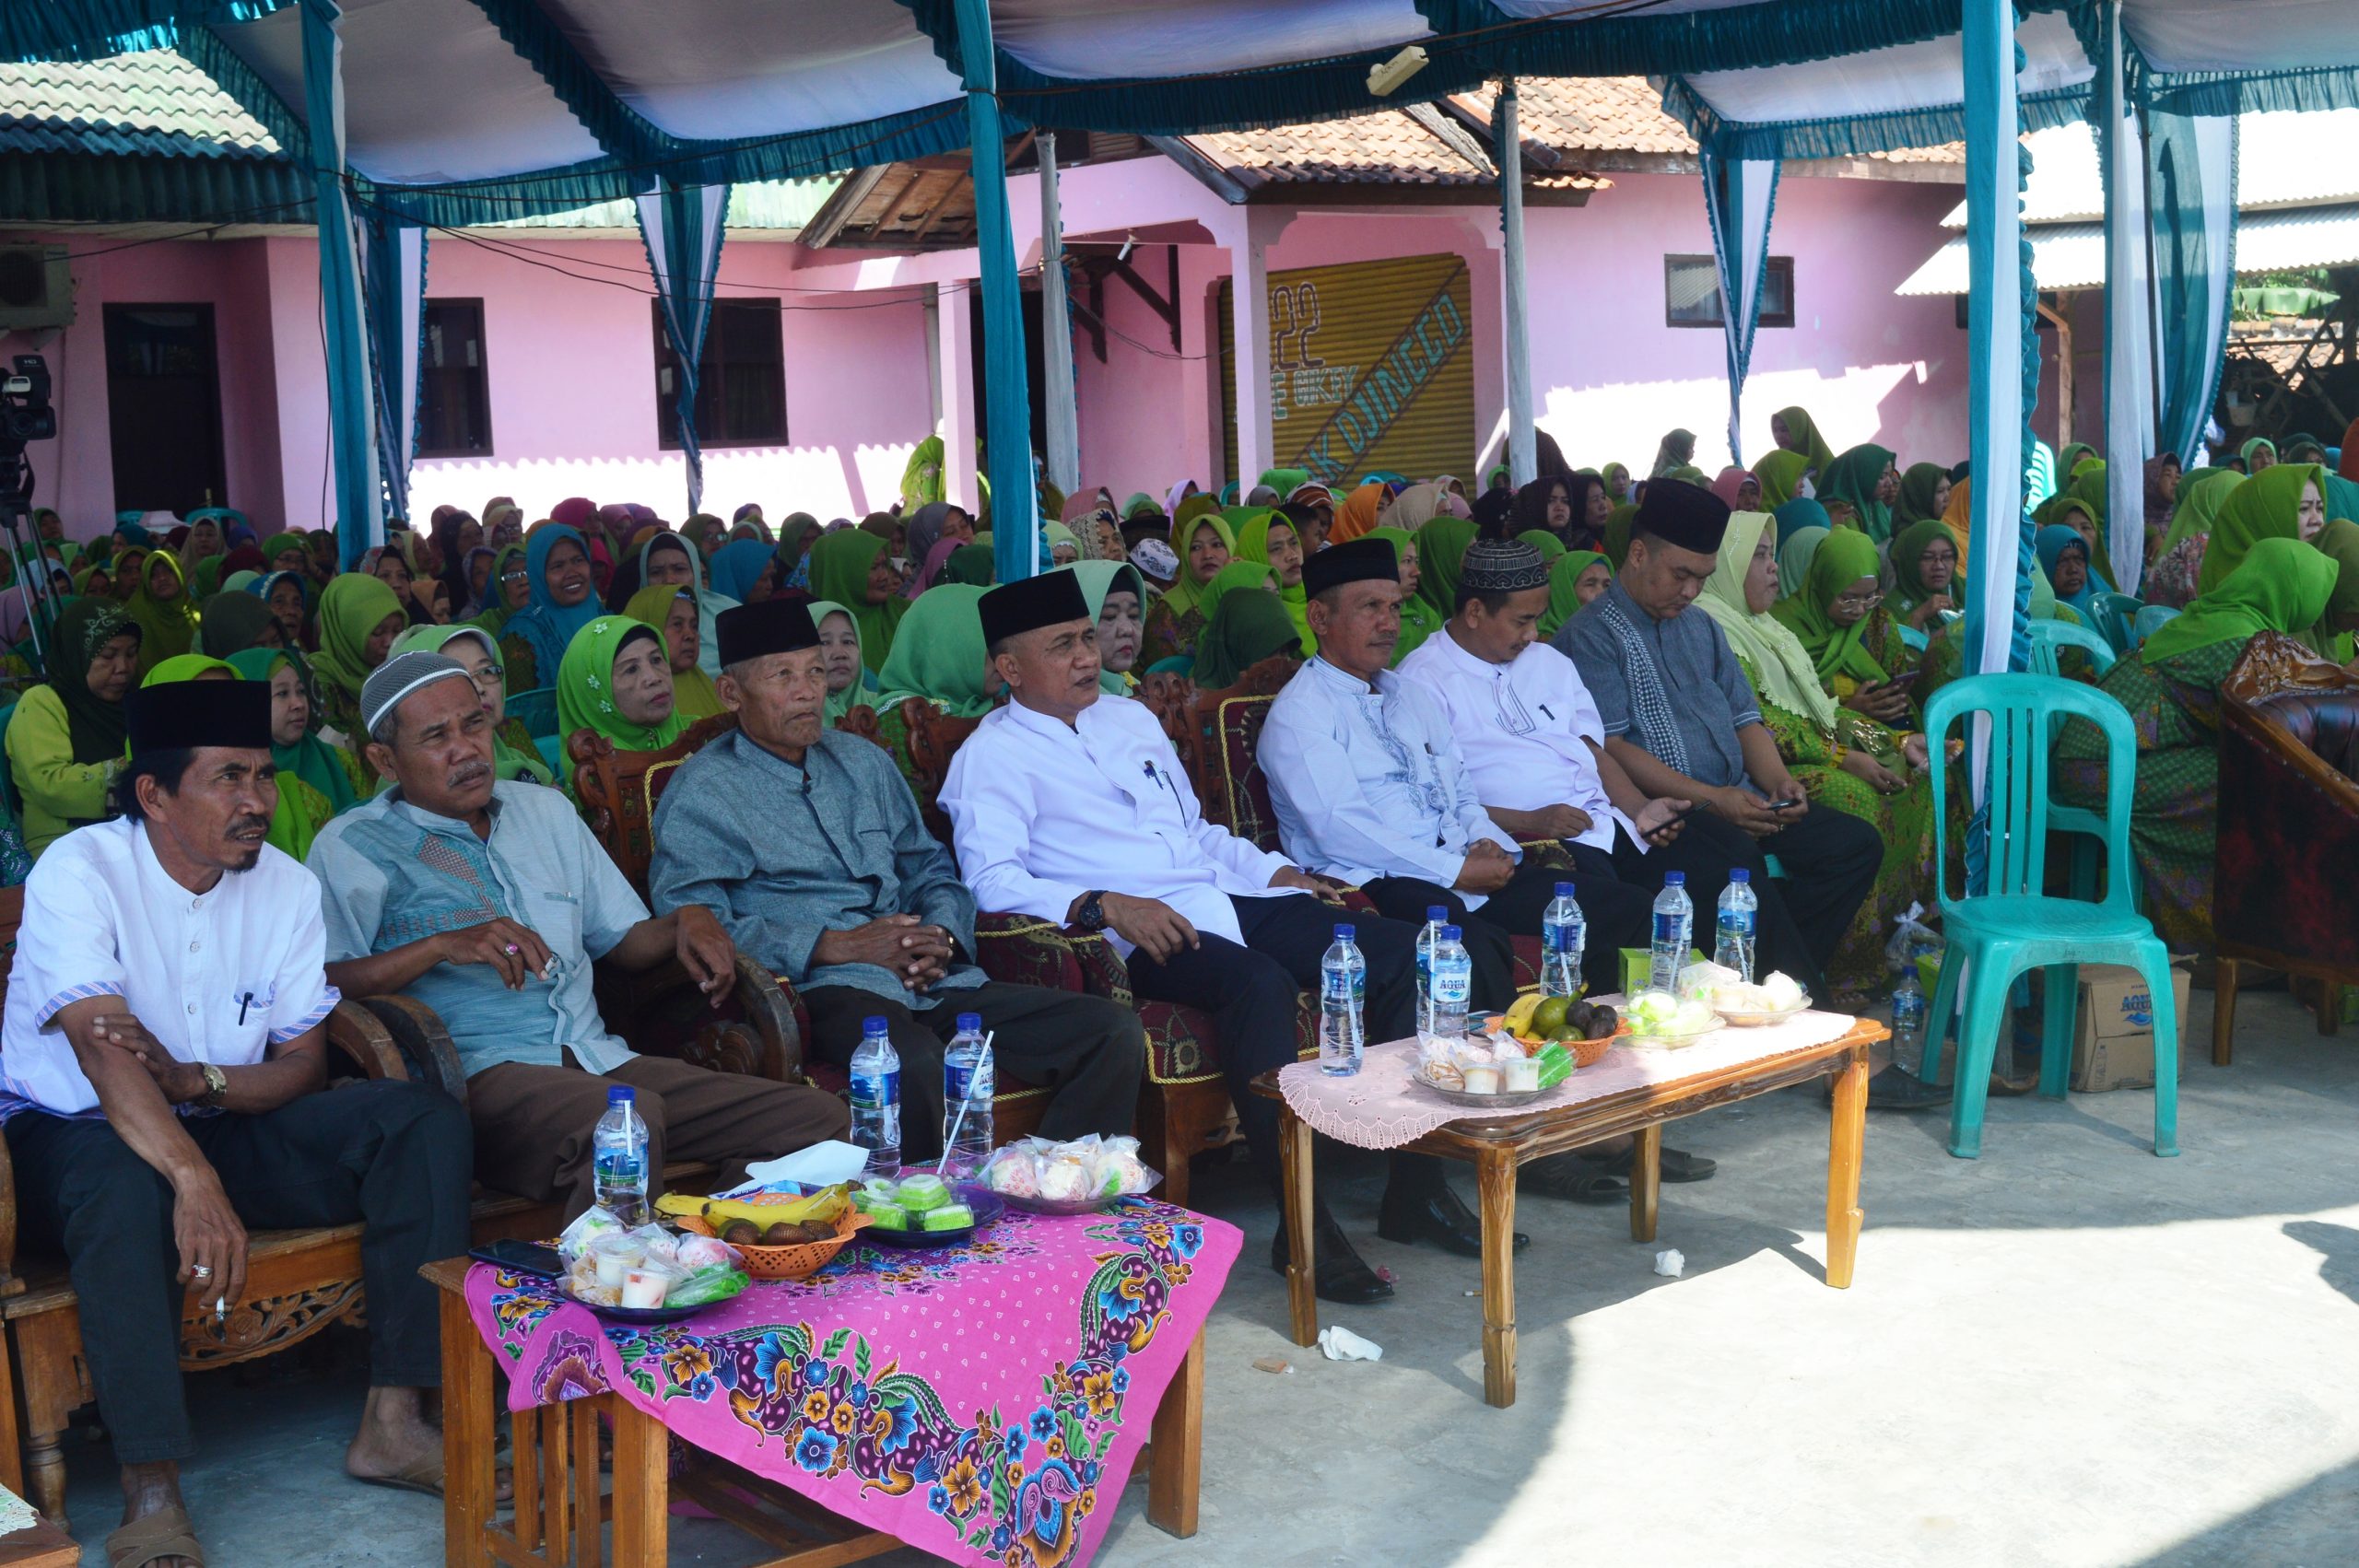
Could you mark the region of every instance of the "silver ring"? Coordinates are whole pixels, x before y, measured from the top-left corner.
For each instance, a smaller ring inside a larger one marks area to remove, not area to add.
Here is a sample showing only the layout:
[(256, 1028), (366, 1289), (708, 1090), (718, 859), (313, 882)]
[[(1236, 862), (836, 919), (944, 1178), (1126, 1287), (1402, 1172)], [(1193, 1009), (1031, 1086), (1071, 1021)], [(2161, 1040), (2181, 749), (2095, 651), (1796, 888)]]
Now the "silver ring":
[(201, 1281), (212, 1278), (213, 1270), (209, 1266), (199, 1264), (192, 1266), (192, 1275), (194, 1279)]

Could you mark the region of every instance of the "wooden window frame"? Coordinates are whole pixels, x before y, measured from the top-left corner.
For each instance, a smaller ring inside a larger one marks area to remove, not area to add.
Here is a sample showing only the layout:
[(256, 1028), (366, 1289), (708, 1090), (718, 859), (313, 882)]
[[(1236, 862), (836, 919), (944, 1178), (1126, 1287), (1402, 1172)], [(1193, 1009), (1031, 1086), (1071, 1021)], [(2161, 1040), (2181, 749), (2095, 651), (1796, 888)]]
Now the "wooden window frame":
[(428, 373), (421, 353), (419, 403), (417, 413), (418, 444), (414, 454), (417, 459), (478, 459), (495, 456), (494, 424), (489, 389), (488, 336), (484, 298), (478, 297), (428, 297), (422, 301), (421, 332), (423, 335), (426, 316), (438, 309), (470, 308), (474, 310), (478, 362), (472, 369), (472, 379), (481, 392), (482, 443), (479, 447), (442, 449), (430, 448), (424, 444), (429, 423), (425, 415), (425, 379)]
[[(1710, 254), (1666, 253), (1664, 257), (1664, 324), (1671, 329), (1723, 330), (1725, 323), (1725, 302), (1719, 288), (1717, 260)], [(1709, 320), (1675, 318), (1670, 301), (1673, 268), (1683, 265), (1700, 265), (1711, 271), (1715, 280), (1713, 298), (1717, 308)], [(1787, 308), (1779, 312), (1764, 308), (1757, 318), (1756, 327), (1790, 329), (1796, 324), (1794, 257), (1772, 255), (1766, 259), (1764, 278), (1764, 297), (1769, 296), (1768, 279), (1782, 273), (1785, 278)]]
[[(727, 368), (714, 357), (722, 335), (719, 329), (722, 311), (759, 310), (775, 320), (779, 349), (777, 360), (779, 416), (775, 432), (751, 436), (705, 427), (708, 420), (698, 417), (698, 442), (703, 451), (780, 447), (789, 444), (790, 417), (785, 372), (783, 300), (773, 296), (715, 300), (713, 318), (707, 333), (699, 379), (700, 392), (709, 385), (715, 389), (710, 412), (725, 413), (725, 403), (720, 396), (718, 372)], [(663, 383), (666, 372), (677, 363), (664, 329), (662, 301), (651, 299), (659, 451), (681, 451), (671, 397)]]

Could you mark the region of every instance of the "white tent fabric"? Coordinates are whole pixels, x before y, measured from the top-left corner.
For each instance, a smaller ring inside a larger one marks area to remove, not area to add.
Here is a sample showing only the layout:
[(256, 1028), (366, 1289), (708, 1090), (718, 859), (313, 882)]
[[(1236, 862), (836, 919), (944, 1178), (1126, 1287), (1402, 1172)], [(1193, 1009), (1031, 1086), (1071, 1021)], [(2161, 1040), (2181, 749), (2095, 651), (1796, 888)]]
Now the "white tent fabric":
[[(2135, 587), (2142, 580), (2145, 551), (2144, 463), (2156, 446), (2154, 369), (2160, 332), (2154, 317), (2149, 254), (2145, 142), (2141, 122), (2126, 94), (2102, 94), (2107, 134), (2099, 137), (2106, 163), (2107, 281), (2105, 383), (2107, 546), (2116, 582)], [(2123, 40), (2118, 29), (2108, 29), (2111, 81), (2121, 82)]]
[[(1963, 59), (1960, 35), (1952, 35), (1803, 64), (1692, 75), (1683, 79), (1722, 121), (1758, 124), (1815, 121), (1954, 106), (1960, 103)], [(2058, 14), (2036, 14), (2025, 18), (2016, 34), (2028, 60), (2017, 76), (2017, 91), (2025, 96), (2083, 86), (2096, 73), (2067, 18)]]

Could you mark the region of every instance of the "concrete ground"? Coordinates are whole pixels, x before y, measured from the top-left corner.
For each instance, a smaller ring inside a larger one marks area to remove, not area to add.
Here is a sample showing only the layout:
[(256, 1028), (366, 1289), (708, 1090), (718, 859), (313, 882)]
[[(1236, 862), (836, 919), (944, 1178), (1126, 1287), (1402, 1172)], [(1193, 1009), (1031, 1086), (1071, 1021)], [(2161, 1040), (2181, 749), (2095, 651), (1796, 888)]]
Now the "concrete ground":
[[(1814, 1088), (1759, 1099), (1679, 1124), (1671, 1141), (1721, 1162), (1710, 1183), (1665, 1188), (1657, 1244), (1631, 1244), (1623, 1210), (1528, 1199), (1518, 1222), (1534, 1239), (1519, 1270), (1520, 1403), (1502, 1412), (1482, 1404), (1475, 1264), (1367, 1239), (1367, 1254), (1399, 1275), (1391, 1304), (1332, 1315), (1386, 1348), (1381, 1363), (1330, 1363), (1286, 1341), (1284, 1287), (1265, 1265), (1275, 1210), (1233, 1168), (1199, 1182), (1200, 1202), (1246, 1229), (1246, 1252), (1210, 1328), (1201, 1533), (1182, 1543), (1147, 1525), (1133, 1487), (1097, 1561), (1128, 1568), (1628, 1562), (1684, 1565), (2270, 1565), (2359, 1562), (2359, 1039), (2323, 1040), (2283, 991), (2245, 997), (2236, 1067), (2187, 1051), (2177, 1160), (2151, 1156), (2151, 1093), (1993, 1101), (1980, 1162), (1952, 1160), (1935, 1117), (1871, 1116), (1857, 1282), (1846, 1293), (1821, 1284), (1826, 1106)], [(288, 1373), (258, 1387), (220, 1373), (192, 1380), (196, 1423), (211, 1452), (189, 1472), (189, 1498), (217, 1567), (439, 1563), (439, 1504), (345, 1482), (338, 1465), (359, 1391), (353, 1375)], [(71, 1504), (88, 1565), (113, 1520), (113, 1472), (102, 1445), (75, 1451)], [(739, 1568), (762, 1553), (724, 1526), (676, 1520), (674, 1561)], [(1382, 1165), (1352, 1159), (1329, 1188), (1348, 1228), (1371, 1232)], [(2196, 992), (2186, 1036), (2208, 1046), (2210, 993)], [(1652, 1272), (1657, 1246), (1685, 1253), (1684, 1278)], [(878, 1560), (898, 1568), (936, 1561), (911, 1550)], [(1292, 1363), (1282, 1376), (1251, 1366), (1270, 1354)]]

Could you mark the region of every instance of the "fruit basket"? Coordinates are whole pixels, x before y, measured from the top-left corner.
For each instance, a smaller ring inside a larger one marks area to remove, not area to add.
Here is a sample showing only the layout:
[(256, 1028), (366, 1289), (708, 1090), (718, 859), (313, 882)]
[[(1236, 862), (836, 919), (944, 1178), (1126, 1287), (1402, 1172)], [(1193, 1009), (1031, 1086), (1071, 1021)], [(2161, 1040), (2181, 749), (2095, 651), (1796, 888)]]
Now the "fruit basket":
[[(757, 1281), (801, 1281), (810, 1276), (834, 1258), (869, 1221), (867, 1216), (848, 1206), (831, 1223), (835, 1233), (828, 1238), (775, 1245), (757, 1243), (730, 1243), (743, 1255), (745, 1272)], [(672, 1216), (671, 1223), (691, 1234), (712, 1236), (719, 1233), (699, 1215)], [(760, 1194), (740, 1200), (757, 1207), (781, 1207), (802, 1200), (791, 1194)]]

